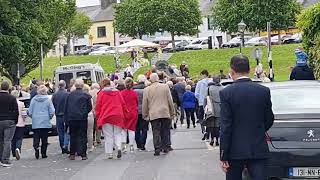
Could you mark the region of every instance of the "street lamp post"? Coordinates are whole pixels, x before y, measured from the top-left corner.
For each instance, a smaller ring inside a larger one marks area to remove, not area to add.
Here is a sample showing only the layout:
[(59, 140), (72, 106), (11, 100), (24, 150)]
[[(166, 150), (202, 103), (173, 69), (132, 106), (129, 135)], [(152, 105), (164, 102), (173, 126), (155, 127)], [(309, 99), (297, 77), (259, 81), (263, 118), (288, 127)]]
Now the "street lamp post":
[(243, 21), (243, 19), (238, 25), (238, 30), (241, 36), (240, 52), (240, 54), (242, 54), (242, 50), (244, 46), (244, 33), (247, 26)]

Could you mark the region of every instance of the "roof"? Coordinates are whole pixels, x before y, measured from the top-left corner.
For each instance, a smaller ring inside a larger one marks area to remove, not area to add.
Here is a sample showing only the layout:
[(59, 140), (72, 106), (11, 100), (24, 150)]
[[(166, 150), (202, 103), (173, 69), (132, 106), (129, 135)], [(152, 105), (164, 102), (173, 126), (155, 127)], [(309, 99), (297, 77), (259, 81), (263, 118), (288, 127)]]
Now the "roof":
[(275, 82), (267, 83), (263, 83), (261, 84), (272, 89), (285, 88), (294, 88), (301, 87), (315, 87), (319, 88), (320, 86), (320, 81), (285, 81), (281, 82)]
[(85, 14), (90, 18), (92, 22), (112, 21), (114, 20), (113, 14), (113, 10), (112, 5), (108, 6), (106, 9), (102, 9), (100, 5), (96, 5), (98, 6), (90, 6), (77, 8), (77, 9), (79, 12), (83, 12)]

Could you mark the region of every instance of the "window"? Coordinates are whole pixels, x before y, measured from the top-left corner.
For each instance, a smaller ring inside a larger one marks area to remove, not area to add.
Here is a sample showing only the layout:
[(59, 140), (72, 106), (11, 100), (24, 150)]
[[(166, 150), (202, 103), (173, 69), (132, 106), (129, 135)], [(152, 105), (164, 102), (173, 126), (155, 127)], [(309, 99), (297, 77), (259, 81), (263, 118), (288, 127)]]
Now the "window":
[(65, 81), (68, 88), (69, 88), (70, 84), (70, 80), (73, 79), (73, 73), (66, 73), (62, 74), (59, 74), (59, 81), (62, 80), (64, 80)]
[(98, 27), (97, 30), (98, 38), (105, 37), (106, 37), (106, 27), (104, 26), (100, 27)]
[(96, 83), (101, 83), (101, 82), (104, 78), (104, 76), (102, 72), (95, 71), (96, 81)]
[(208, 44), (208, 40), (204, 40), (202, 43), (202, 45), (207, 45)]
[(80, 78), (83, 79), (84, 83), (89, 85), (90, 86), (92, 85), (91, 72), (89, 71), (80, 71), (82, 72), (77, 72), (76, 74), (76, 78)]

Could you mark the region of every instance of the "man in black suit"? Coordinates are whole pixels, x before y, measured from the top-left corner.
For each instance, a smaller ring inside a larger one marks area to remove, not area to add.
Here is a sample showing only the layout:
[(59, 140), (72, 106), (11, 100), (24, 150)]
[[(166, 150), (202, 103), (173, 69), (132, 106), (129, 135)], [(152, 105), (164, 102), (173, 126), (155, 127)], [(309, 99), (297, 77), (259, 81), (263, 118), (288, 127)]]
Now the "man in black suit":
[(272, 109), (270, 90), (267, 88), (251, 81), (249, 77), (250, 70), (249, 59), (245, 56), (239, 55), (232, 58), (230, 63), (232, 80), (234, 80), (234, 84), (230, 85), (220, 92), (221, 103), (221, 142), (220, 153), (221, 165), (226, 174), (226, 180), (241, 180), (244, 168), (246, 167), (252, 180), (265, 180), (267, 177), (265, 166), (268, 158), (269, 152), (268, 146), (265, 137), (265, 133), (272, 127), (274, 120), (274, 116)]

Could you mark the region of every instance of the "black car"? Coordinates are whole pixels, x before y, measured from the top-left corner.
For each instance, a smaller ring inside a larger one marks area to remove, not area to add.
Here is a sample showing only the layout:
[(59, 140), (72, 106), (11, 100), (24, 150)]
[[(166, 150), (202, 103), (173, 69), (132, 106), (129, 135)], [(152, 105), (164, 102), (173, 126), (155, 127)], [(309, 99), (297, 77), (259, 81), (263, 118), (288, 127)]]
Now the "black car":
[(289, 82), (281, 82), (264, 84), (271, 89), (272, 102), (275, 115), (275, 122), (273, 126), (266, 135), (266, 139), (268, 143), (270, 152), (270, 159), (268, 163), (268, 174), (269, 178), (278, 179), (299, 179), (320, 178), (320, 93), (320, 83), (317, 81), (293, 81)]

